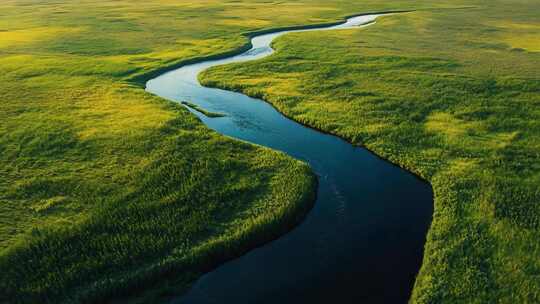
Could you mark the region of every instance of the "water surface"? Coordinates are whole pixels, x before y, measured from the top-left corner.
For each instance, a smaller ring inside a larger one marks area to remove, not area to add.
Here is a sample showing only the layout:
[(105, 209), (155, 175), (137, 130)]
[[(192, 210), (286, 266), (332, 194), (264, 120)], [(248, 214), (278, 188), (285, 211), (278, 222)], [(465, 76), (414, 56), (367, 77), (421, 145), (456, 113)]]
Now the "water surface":
[[(270, 55), (273, 51), (269, 44), (275, 38), (291, 30), (252, 37), (253, 48), (242, 54), (223, 59), (206, 61), (185, 66), (150, 80), (147, 84), (147, 91), (174, 101), (189, 101), (213, 112), (226, 113), (226, 117), (210, 118), (192, 110), (206, 125), (222, 134), (279, 150), (308, 163), (319, 176), (318, 197), (314, 207), (302, 224), (286, 235), (221, 266), (200, 278), (186, 295), (173, 301), (173, 303), (357, 303), (406, 303), (410, 295), (415, 277), (421, 265), (425, 236), (431, 222), (432, 208), (432, 194), (431, 187), (411, 174), (375, 156), (363, 148), (356, 147), (335, 136), (327, 135), (301, 125), (283, 116), (266, 102), (238, 93), (201, 86), (197, 79), (197, 74), (210, 67), (228, 63), (254, 60)], [(374, 21), (377, 15), (366, 15), (348, 19), (345, 23), (316, 30), (350, 29)]]

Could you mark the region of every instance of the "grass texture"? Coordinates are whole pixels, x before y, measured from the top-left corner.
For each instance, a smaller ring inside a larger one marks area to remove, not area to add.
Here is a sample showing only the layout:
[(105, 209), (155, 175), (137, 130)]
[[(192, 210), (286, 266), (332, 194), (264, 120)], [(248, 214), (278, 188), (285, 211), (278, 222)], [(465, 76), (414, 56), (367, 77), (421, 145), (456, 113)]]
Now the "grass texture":
[[(316, 180), (306, 165), (268, 149), (222, 137), (204, 126), (183, 107), (146, 94), (140, 86), (148, 77), (185, 62), (238, 50), (248, 42), (242, 33), (277, 27), (330, 22), (354, 13), (392, 9), (428, 9), (432, 10), (387, 18), (368, 30), (289, 35), (277, 41), (278, 54), (262, 62), (216, 69), (204, 79), (209, 82), (267, 98), (286, 114), (359, 143), (431, 180), (436, 192), (436, 211), (423, 266), (413, 297), (415, 302), (506, 300), (538, 300), (538, 119), (537, 39), (538, 23), (534, 21), (535, 3), (475, 2), (481, 10), (441, 10), (448, 7), (471, 5), (462, 1), (338, 1), (306, 0), (291, 2), (203, 0), (194, 2), (170, 0), (118, 0), (82, 1), (7, 0), (0, 2), (0, 267), (0, 303), (99, 303), (115, 299), (145, 302), (182, 291), (204, 272), (262, 242), (275, 237), (300, 220), (312, 203)], [(219, 79), (220, 72), (230, 77), (227, 83)]]

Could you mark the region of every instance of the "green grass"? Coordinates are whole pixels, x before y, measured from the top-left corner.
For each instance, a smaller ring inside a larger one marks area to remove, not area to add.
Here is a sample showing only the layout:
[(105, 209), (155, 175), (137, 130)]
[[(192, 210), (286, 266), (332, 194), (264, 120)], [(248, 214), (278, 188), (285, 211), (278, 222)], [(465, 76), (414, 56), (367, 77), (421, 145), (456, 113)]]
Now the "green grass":
[(538, 1), (472, 1), (477, 8), (464, 10), (425, 10), (380, 18), (376, 25), (360, 30), (302, 33), (286, 35), (274, 43), (277, 53), (261, 61), (215, 67), (201, 74), (204, 85), (237, 90), (269, 101), (285, 114), (303, 123), (341, 136), (358, 145), (364, 145), (378, 154), (422, 176), (431, 182), (435, 195), (435, 212), (425, 251), (424, 262), (415, 286), (412, 303), (462, 302), (467, 303), (540, 303), (540, 77), (540, 54), (534, 45), (540, 36), (537, 13), (540, 9)]
[[(248, 43), (243, 33), (277, 27), (333, 22), (341, 16), (370, 11), (472, 5), (464, 1), (337, 1), (308, 0), (289, 2), (208, 0), (192, 2), (172, 0), (129, 1), (5, 0), (0, 3), (0, 253), (0, 302), (40, 303), (101, 302), (111, 298), (140, 297), (139, 301), (185, 290), (201, 273), (265, 240), (275, 237), (297, 222), (310, 206), (316, 181), (307, 166), (280, 153), (216, 135), (181, 106), (149, 95), (139, 86), (151, 75), (190, 60), (235, 51)], [(536, 5), (531, 2), (499, 2), (474, 2), (481, 10), (434, 10), (385, 18), (370, 29), (283, 36), (275, 46), (281, 51), (265, 61), (215, 69), (205, 80), (267, 98), (287, 115), (368, 146), (381, 155), (432, 180), (436, 195), (436, 212), (423, 266), (413, 297), (418, 302), (460, 301), (517, 302), (538, 300), (538, 151), (538, 71)], [(226, 83), (219, 79), (221, 72), (231, 79)]]
[(211, 118), (215, 118), (227, 116), (225, 114), (221, 113), (211, 112), (202, 108), (195, 104), (190, 102), (182, 101), (181, 103), (194, 110), (201, 113), (206, 116)]

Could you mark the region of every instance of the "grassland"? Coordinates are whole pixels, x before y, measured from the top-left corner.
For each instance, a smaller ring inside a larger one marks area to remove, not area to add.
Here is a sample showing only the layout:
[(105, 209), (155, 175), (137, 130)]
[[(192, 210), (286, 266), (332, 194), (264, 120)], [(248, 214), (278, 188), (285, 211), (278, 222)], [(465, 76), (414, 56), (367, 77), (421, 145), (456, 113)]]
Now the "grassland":
[(197, 277), (217, 264), (283, 232), (299, 220), (313, 201), (315, 178), (306, 166), (279, 153), (222, 137), (207, 129), (183, 107), (148, 95), (141, 86), (147, 78), (159, 71), (196, 58), (230, 52), (245, 45), (247, 41), (242, 33), (266, 28), (335, 21), (339, 16), (369, 9), (396, 8), (376, 1), (360, 4), (322, 1), (284, 2), (207, 0), (194, 2), (161, 0), (143, 1), (71, 1), (7, 0), (0, 3), (0, 202), (0, 302), (17, 303), (101, 302), (111, 298), (125, 298), (128, 294), (145, 299), (184, 290)]
[(411, 302), (419, 303), (540, 303), (540, 77), (540, 54), (537, 47), (540, 38), (539, 3), (528, 1), (498, 1), (470, 1), (477, 8), (462, 10), (421, 10), (411, 13), (382, 17), (375, 26), (357, 30), (288, 34), (274, 43), (277, 53), (261, 61), (212, 68), (200, 76), (204, 84), (240, 91), (269, 101), (285, 114), (303, 123), (341, 136), (356, 144), (365, 146), (391, 161), (417, 173), (431, 182), (435, 195), (435, 212), (425, 251), (424, 263), (417, 280)]
[[(183, 291), (200, 273), (262, 241), (275, 236), (300, 219), (312, 200), (315, 180), (306, 166), (279, 153), (219, 136), (205, 127), (183, 107), (146, 94), (139, 85), (156, 71), (196, 58), (232, 51), (246, 44), (242, 32), (302, 24), (330, 22), (352, 13), (380, 10), (461, 6), (470, 2), (448, 1), (305, 1), (285, 2), (207, 0), (194, 2), (163, 0), (137, 1), (54, 1), (4, 0), (0, 7), (0, 302), (17, 303), (101, 302), (158, 286), (157, 294)], [(205, 81), (266, 97), (288, 115), (362, 144), (431, 180), (436, 192), (436, 215), (426, 251), (426, 260), (414, 293), (415, 302), (486, 300), (537, 300), (539, 292), (538, 205), (538, 52), (538, 23), (534, 21), (534, 2), (475, 2), (482, 10), (461, 11), (433, 10), (387, 18), (368, 30), (291, 35), (277, 41), (278, 54), (263, 62), (214, 70)], [(232, 79), (226, 83), (217, 78), (222, 72)]]

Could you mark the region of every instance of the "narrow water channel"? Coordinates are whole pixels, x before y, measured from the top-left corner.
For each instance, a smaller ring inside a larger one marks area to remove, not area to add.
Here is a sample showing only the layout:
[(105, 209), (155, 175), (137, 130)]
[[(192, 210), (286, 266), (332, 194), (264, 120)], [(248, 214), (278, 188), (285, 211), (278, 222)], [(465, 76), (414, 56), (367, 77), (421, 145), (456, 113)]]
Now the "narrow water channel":
[[(274, 53), (270, 45), (273, 39), (288, 32), (307, 31), (295, 30), (261, 35), (252, 38), (253, 49), (239, 55), (187, 65), (148, 81), (147, 91), (174, 101), (189, 101), (209, 111), (225, 113), (226, 117), (210, 118), (192, 110), (206, 125), (222, 134), (282, 151), (309, 164), (319, 177), (318, 197), (314, 207), (302, 224), (284, 236), (223, 265), (200, 278), (186, 295), (171, 302), (176, 303), (280, 303), (407, 303), (421, 262), (426, 233), (430, 225), (433, 208), (431, 187), (411, 174), (377, 157), (363, 148), (356, 147), (337, 137), (325, 134), (303, 126), (283, 116), (265, 101), (234, 92), (201, 86), (197, 79), (198, 74), (209, 67), (230, 63), (260, 59)], [(350, 18), (343, 24), (310, 30), (334, 30), (358, 27), (374, 21), (378, 15), (365, 15)]]

